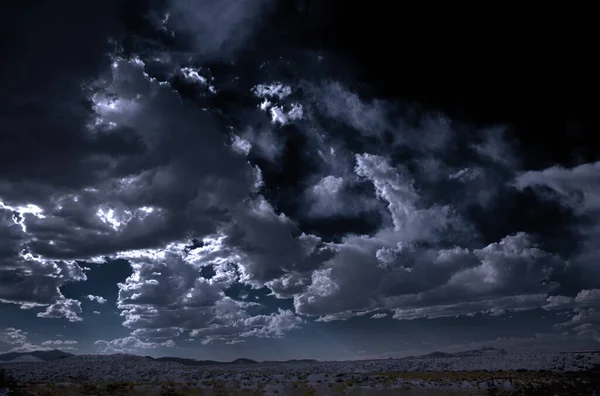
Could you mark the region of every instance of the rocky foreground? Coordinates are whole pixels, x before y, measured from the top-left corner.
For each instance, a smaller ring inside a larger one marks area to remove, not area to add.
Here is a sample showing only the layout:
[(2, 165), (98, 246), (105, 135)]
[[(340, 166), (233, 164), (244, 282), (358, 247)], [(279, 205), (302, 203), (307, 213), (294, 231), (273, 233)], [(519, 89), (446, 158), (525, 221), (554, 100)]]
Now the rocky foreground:
[(17, 362), (3, 363), (0, 367), (4, 372), (0, 387), (16, 389), (22, 394), (35, 395), (242, 395), (262, 394), (267, 395), (391, 394), (422, 395), (502, 394), (511, 395), (600, 395), (600, 352), (583, 352), (579, 353), (559, 353), (487, 354), (468, 356), (432, 356), (398, 359), (334, 362), (232, 364), (194, 367), (179, 363), (129, 355), (79, 355), (46, 362)]

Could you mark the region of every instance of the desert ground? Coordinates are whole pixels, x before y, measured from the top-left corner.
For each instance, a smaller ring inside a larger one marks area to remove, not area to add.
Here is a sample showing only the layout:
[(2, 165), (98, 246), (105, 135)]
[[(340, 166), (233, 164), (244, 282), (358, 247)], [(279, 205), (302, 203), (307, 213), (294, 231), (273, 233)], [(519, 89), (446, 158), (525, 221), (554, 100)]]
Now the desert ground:
[(461, 356), (447, 355), (378, 360), (287, 363), (220, 364), (196, 366), (132, 355), (77, 355), (50, 361), (22, 361), (3, 362), (0, 366), (0, 395), (258, 395), (502, 395), (600, 395), (600, 352), (561, 353), (479, 354)]

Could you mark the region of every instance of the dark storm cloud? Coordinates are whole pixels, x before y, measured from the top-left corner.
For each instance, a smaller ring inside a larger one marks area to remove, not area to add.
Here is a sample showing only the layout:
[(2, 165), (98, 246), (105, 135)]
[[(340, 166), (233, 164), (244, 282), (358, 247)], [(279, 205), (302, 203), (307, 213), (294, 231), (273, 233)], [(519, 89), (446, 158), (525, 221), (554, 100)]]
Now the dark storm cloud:
[[(22, 42), (20, 46), (8, 49), (11, 61), (3, 63), (3, 129), (0, 160), (0, 194), (2, 222), (2, 265), (0, 269), (2, 301), (20, 304), (24, 307), (47, 306), (38, 316), (42, 318), (64, 317), (73, 321), (80, 320), (80, 302), (62, 296), (60, 287), (70, 281), (86, 280), (80, 267), (69, 259), (108, 255), (137, 248), (159, 247), (194, 234), (211, 234), (218, 222), (227, 219), (227, 208), (246, 196), (255, 180), (255, 171), (245, 160), (227, 147), (227, 131), (216, 116), (183, 101), (170, 87), (148, 77), (144, 72), (144, 63), (135, 59), (128, 61), (112, 55), (121, 37), (122, 29), (114, 3), (105, 3), (82, 8), (77, 4), (38, 4), (36, 9), (16, 10), (38, 29), (26, 30), (27, 23), (9, 21), (3, 26)], [(77, 29), (76, 35), (63, 23), (65, 15), (73, 18)]]
[[(29, 245), (32, 252), (55, 258), (79, 258), (109, 254), (128, 249), (157, 246), (186, 237), (190, 232), (209, 233), (214, 229), (214, 222), (226, 219), (226, 208), (245, 196), (254, 179), (253, 171), (244, 160), (226, 147), (226, 136), (216, 117), (182, 101), (168, 86), (146, 78), (143, 73), (143, 64), (137, 61), (116, 60), (102, 90), (94, 94), (91, 99), (98, 116), (95, 122), (108, 128), (115, 124), (136, 130), (143, 139), (146, 149), (142, 156), (138, 153), (113, 159), (106, 167), (103, 179), (78, 190), (59, 190), (47, 196), (45, 202), (38, 201), (48, 216), (30, 222), (27, 229), (39, 238)], [(86, 133), (99, 133), (94, 129)]]
[(575, 315), (561, 326), (574, 332), (580, 336), (590, 336), (600, 342), (599, 314), (600, 306), (600, 274), (597, 263), (600, 258), (600, 252), (597, 241), (600, 236), (600, 231), (597, 224), (600, 219), (600, 190), (598, 182), (600, 178), (599, 162), (580, 165), (572, 168), (557, 166), (537, 171), (530, 171), (520, 174), (514, 182), (518, 189), (532, 189), (545, 200), (556, 200), (571, 211), (575, 219), (568, 227), (579, 236), (578, 245), (567, 267), (561, 274), (562, 292), (569, 295), (555, 295), (550, 298), (545, 308), (550, 310), (561, 309), (572, 309)]
[[(395, 319), (470, 315), (481, 312), (497, 315), (510, 310), (530, 310), (544, 305), (548, 294), (558, 286), (553, 280), (566, 269), (565, 259), (540, 248), (538, 238), (522, 231), (524, 224), (514, 223), (495, 239), (490, 239), (490, 229), (499, 216), (489, 211), (490, 223), (481, 222), (471, 214), (474, 209), (487, 211), (498, 195), (517, 200), (510, 183), (520, 166), (511, 141), (501, 128), (479, 129), (450, 120), (442, 115), (426, 114), (412, 119), (393, 109), (396, 105), (375, 99), (366, 100), (339, 84), (321, 86), (312, 85), (304, 102), (304, 119), (298, 122), (298, 129), (308, 137), (307, 149), (312, 157), (324, 159), (306, 177), (317, 182), (305, 185), (306, 202), (311, 206), (306, 211), (333, 217), (336, 212), (359, 213), (354, 202), (362, 202), (362, 207), (380, 208), (383, 218), (379, 231), (371, 235), (344, 237), (341, 243), (327, 245), (337, 253), (305, 275), (294, 270), (266, 284), (280, 297), (294, 297), (297, 313), (320, 316), (320, 320), (345, 319), (379, 309), (393, 310)], [(343, 186), (366, 182), (372, 184), (373, 191), (363, 198), (359, 194), (344, 200), (339, 194)], [(278, 84), (280, 95), (270, 95), (268, 106), (283, 106), (287, 96), (293, 96), (293, 89), (286, 91)], [(385, 147), (386, 133), (391, 134), (393, 145)], [(405, 157), (397, 157), (394, 151), (406, 152)], [(243, 269), (250, 265), (246, 262), (241, 262)], [(341, 123), (351, 128), (345, 131)]]
[(600, 234), (600, 230), (597, 224), (600, 217), (600, 188), (598, 188), (598, 182), (600, 175), (598, 163), (590, 163), (571, 168), (556, 166), (538, 171), (530, 171), (522, 173), (515, 179), (514, 183), (516, 187), (522, 190), (532, 189), (544, 201), (556, 201), (566, 208), (572, 215), (573, 220), (564, 226), (573, 234), (577, 235), (577, 243), (570, 261), (570, 265), (562, 275), (564, 286), (564, 291), (573, 294), (584, 288), (596, 288), (600, 287), (599, 279), (600, 273), (596, 264), (600, 254), (597, 241)]
[(268, 14), (274, 10), (275, 1), (271, 0), (211, 0), (199, 2), (190, 0), (168, 0), (166, 8), (167, 14), (163, 17), (164, 25), (168, 28), (172, 27), (175, 35), (180, 34), (192, 43), (195, 55), (208, 60), (227, 58), (231, 58), (238, 52), (246, 47), (251, 46), (257, 30)]
[[(2, 63), (1, 75), (3, 90), (0, 99), (2, 110), (2, 134), (0, 138), (0, 170), (4, 182), (0, 190), (3, 199), (38, 199), (46, 192), (44, 187), (53, 186), (75, 187), (84, 185), (100, 176), (104, 167), (113, 154), (118, 155), (121, 146), (131, 146), (124, 137), (115, 134), (113, 146), (105, 144), (102, 137), (95, 138), (83, 133), (92, 114), (85, 86), (110, 64), (106, 54), (110, 47), (108, 40), (110, 36), (120, 37), (121, 31), (116, 12), (116, 2), (91, 2), (84, 5), (73, 0), (58, 3), (38, 2), (12, 6), (3, 15), (2, 25), (10, 44), (3, 51), (6, 59)], [(21, 188), (11, 188), (12, 181), (21, 184)], [(42, 186), (30, 186), (34, 182)]]
[(59, 288), (68, 282), (85, 280), (86, 276), (77, 263), (70, 261), (51, 261), (31, 254), (26, 247), (30, 240), (29, 236), (15, 219), (16, 213), (0, 205), (0, 238), (2, 242), (2, 249), (0, 255), (0, 302), (18, 304), (24, 309), (40, 306), (47, 306), (47, 311), (38, 313), (39, 317), (67, 318), (71, 321), (80, 321), (78, 314), (82, 312), (78, 301), (65, 298)]

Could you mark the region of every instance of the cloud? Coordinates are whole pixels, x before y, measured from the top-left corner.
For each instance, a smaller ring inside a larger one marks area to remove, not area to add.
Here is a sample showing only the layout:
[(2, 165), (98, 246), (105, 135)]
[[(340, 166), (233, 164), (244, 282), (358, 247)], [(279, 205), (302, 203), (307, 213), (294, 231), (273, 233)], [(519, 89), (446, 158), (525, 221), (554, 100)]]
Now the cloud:
[[(206, 111), (199, 111), (190, 103), (183, 103), (170, 86), (149, 78), (144, 72), (144, 65), (142, 61), (116, 59), (107, 75), (108, 82), (98, 79), (99, 89), (90, 97), (97, 114), (92, 131), (83, 132), (94, 136), (117, 133), (115, 129), (124, 128), (135, 135), (135, 140), (144, 146), (143, 150), (130, 153), (121, 153), (113, 159), (107, 157), (102, 164), (102, 180), (88, 179), (88, 187), (68, 192), (56, 189), (40, 204), (47, 216), (27, 223), (29, 232), (37, 237), (30, 245), (33, 253), (56, 258), (84, 258), (111, 254), (126, 250), (161, 246), (171, 241), (185, 238), (191, 232), (201, 234), (210, 233), (218, 222), (226, 220), (226, 210), (247, 195), (255, 181), (255, 171), (245, 160), (226, 145), (226, 134), (216, 115)], [(226, 167), (219, 162), (228, 157)], [(175, 135), (166, 131), (178, 131)]]
[[(236, 261), (239, 265), (241, 281), (257, 286), (261, 286), (289, 274), (305, 274), (317, 268), (335, 253), (316, 236), (303, 233), (295, 222), (282, 213), (277, 214), (271, 204), (261, 195), (254, 199), (248, 200), (236, 207), (232, 214), (232, 222), (221, 230), (226, 236), (224, 242), (238, 257)], [(285, 287), (284, 283), (279, 283), (279, 287)], [(284, 293), (283, 289), (274, 291)]]
[(83, 320), (79, 315), (82, 311), (80, 302), (76, 300), (72, 299), (61, 299), (47, 307), (46, 310), (37, 314), (37, 317), (44, 318), (55, 318), (53, 319), (65, 318), (71, 322), (78, 322)]
[(600, 192), (598, 172), (600, 162), (580, 165), (572, 168), (556, 166), (541, 170), (524, 172), (517, 176), (513, 183), (516, 188), (522, 190), (532, 189), (542, 200), (550, 200), (558, 202), (572, 213), (569, 224), (563, 225), (574, 237), (577, 241), (577, 245), (572, 253), (570, 264), (561, 276), (566, 291), (573, 293), (585, 288), (592, 289), (600, 287), (600, 272), (596, 264), (600, 256), (600, 250), (597, 241), (600, 236), (600, 228), (597, 224), (600, 217)]
[(0, 237), (4, 241), (3, 247), (0, 251), (0, 302), (18, 304), (24, 309), (36, 307), (48, 307), (46, 312), (40, 313), (40, 317), (67, 317), (71, 320), (77, 320), (77, 314), (81, 312), (76, 300), (66, 299), (60, 291), (60, 287), (70, 282), (86, 280), (86, 275), (76, 262), (48, 260), (31, 253), (29, 248), (32, 238), (23, 225), (33, 215), (23, 210), (20, 206), (10, 207), (4, 204), (0, 204)]
[(133, 336), (115, 339), (109, 341), (103, 340), (98, 340), (93, 343), (97, 346), (97, 351), (104, 354), (121, 353), (139, 353), (143, 350), (161, 348), (173, 348), (177, 346), (173, 340), (168, 340), (160, 343), (154, 342), (145, 342)]
[(355, 93), (351, 92), (339, 82), (332, 82), (324, 86), (311, 86), (312, 93), (323, 107), (323, 112), (328, 116), (344, 123), (365, 135), (376, 136), (380, 136), (392, 127), (389, 122), (389, 114), (390, 112), (389, 103), (375, 99), (368, 103), (364, 101)]
[(202, 344), (211, 344), (217, 341), (224, 341), (228, 344), (233, 344), (246, 341), (243, 339), (247, 337), (272, 338), (280, 338), (286, 333), (295, 329), (299, 329), (304, 322), (301, 318), (295, 315), (292, 311), (279, 309), (277, 312), (267, 315), (258, 315), (251, 317), (240, 318), (226, 327), (215, 325), (208, 327), (194, 330), (189, 334), (193, 337), (202, 337)]
[(6, 344), (13, 345), (18, 345), (25, 344), (28, 338), (27, 337), (28, 333), (20, 329), (12, 328), (14, 327), (10, 327), (5, 329), (2, 335), (2, 342)]
[[(311, 320), (326, 322), (364, 316), (405, 320), (481, 314), (490, 315), (540, 308), (577, 310), (567, 329), (589, 335), (596, 317), (597, 241), (600, 228), (593, 225), (598, 213), (597, 164), (523, 172), (512, 141), (503, 128), (476, 129), (438, 113), (429, 114), (355, 89), (359, 84), (337, 81), (339, 70), (327, 70), (336, 58), (326, 54), (271, 55), (259, 45), (251, 57), (236, 57), (268, 36), (263, 29), (275, 7), (274, 2), (247, 0), (204, 1), (172, 0), (146, 13), (155, 35), (147, 38), (138, 26), (123, 26), (113, 1), (91, 5), (90, 13), (73, 1), (53, 8), (42, 4), (26, 17), (40, 28), (26, 34), (23, 26), (9, 21), (31, 58), (25, 63), (9, 50), (1, 103), (8, 116), (1, 120), (0, 163), (0, 302), (20, 305), (24, 309), (42, 308), (37, 317), (81, 321), (81, 303), (62, 294), (69, 283), (88, 281), (82, 260), (104, 263), (107, 258), (118, 258), (131, 265), (132, 275), (118, 284), (117, 306), (131, 336), (95, 342), (101, 352), (128, 352), (173, 346), (178, 337), (193, 337), (204, 343), (241, 343), (253, 337), (278, 338)], [(575, 256), (566, 257), (514, 213), (527, 214), (531, 208), (519, 201), (530, 186), (539, 196), (555, 198), (577, 216), (573, 229), (586, 236)], [(274, 310), (260, 298), (231, 297), (233, 287), (269, 288), (270, 298), (289, 299), (294, 308)], [(25, 333), (12, 329), (5, 336), (13, 348), (29, 348)], [(82, 31), (78, 38), (59, 21), (64, 12)], [(123, 27), (136, 30), (135, 37), (122, 43)], [(103, 304), (107, 298), (89, 293), (83, 298)], [(66, 345), (46, 340), (46, 346)]]
[(558, 324), (557, 327), (570, 330), (580, 337), (588, 337), (600, 343), (600, 289), (584, 289), (577, 293), (575, 297), (564, 296), (560, 295), (554, 295), (547, 298), (547, 304), (542, 307), (547, 310), (571, 310), (573, 315), (568, 321)]
[(305, 214), (308, 218), (329, 219), (334, 222), (336, 217), (353, 217), (368, 216), (368, 212), (377, 212), (380, 208), (380, 204), (374, 197), (360, 192), (357, 188), (360, 183), (358, 178), (346, 175), (346, 177), (329, 175), (320, 179), (305, 191), (305, 200), (308, 207)]
[(473, 302), (464, 302), (453, 304), (430, 305), (418, 308), (397, 308), (394, 313), (393, 318), (399, 320), (408, 320), (425, 318), (432, 319), (446, 317), (471, 316), (480, 313), (495, 316), (503, 315), (508, 311), (514, 311), (529, 310), (539, 308), (547, 298), (547, 294), (535, 294), (531, 295), (523, 295), (504, 297)]
[[(381, 308), (393, 310), (395, 319), (468, 315), (480, 312), (498, 313), (502, 310), (535, 309), (545, 304), (547, 293), (552, 290), (553, 285), (544, 281), (557, 269), (561, 269), (565, 265), (561, 259), (530, 245), (526, 235), (518, 234), (506, 238), (502, 241), (474, 251), (456, 249), (437, 252), (410, 248), (393, 253), (392, 263), (383, 268), (377, 266), (377, 244), (364, 238), (353, 241), (362, 245), (347, 245), (330, 263), (331, 267), (314, 273), (312, 282), (306, 293), (295, 296), (295, 305), (298, 312), (311, 315), (331, 315), (342, 312), (354, 312)], [(367, 246), (368, 241), (376, 246)]]
[[(5, 176), (0, 184), (0, 197), (5, 200), (21, 199), (34, 203), (34, 196), (53, 190), (52, 186), (74, 187), (84, 185), (92, 178), (100, 176), (98, 163), (119, 151), (131, 149), (131, 145), (117, 135), (113, 135), (115, 146), (107, 146), (101, 136), (94, 137), (83, 133), (92, 113), (88, 105), (88, 93), (84, 86), (111, 62), (106, 55), (110, 50), (109, 38), (121, 39), (121, 32), (117, 10), (118, 2), (109, 0), (105, 2), (95, 1), (84, 7), (78, 1), (66, 1), (58, 5), (41, 3), (30, 6), (14, 6), (4, 14), (2, 23), (8, 35), (24, 38), (18, 45), (6, 47), (7, 61), (3, 67), (2, 83), (5, 88), (0, 96), (0, 103), (7, 112), (1, 127), (4, 132), (0, 138), (0, 170)], [(62, 22), (66, 18), (74, 23), (68, 26)], [(78, 34), (75, 40), (71, 29), (76, 29)]]
[[(118, 305), (125, 319), (124, 325), (132, 330), (132, 335), (144, 339), (156, 339), (175, 338), (188, 331), (195, 337), (203, 337), (204, 342), (212, 342), (216, 340), (229, 340), (252, 336), (261, 337), (280, 337), (284, 332), (298, 328), (303, 321), (290, 311), (282, 311), (269, 315), (252, 315), (247, 311), (261, 304), (235, 300), (225, 295), (224, 290), (241, 279), (240, 270), (226, 259), (231, 257), (227, 247), (223, 245), (224, 238), (206, 239), (202, 246), (186, 252), (183, 246), (174, 245), (162, 251), (130, 252), (126, 254), (132, 264), (133, 274), (123, 283), (119, 285)], [(215, 273), (209, 279), (201, 276), (201, 268), (211, 265)]]
[(515, 179), (515, 186), (520, 189), (524, 189), (528, 187), (534, 188), (543, 195), (546, 195), (540, 188), (544, 187), (554, 192), (561, 202), (579, 214), (583, 214), (595, 212), (600, 209), (600, 187), (597, 186), (600, 179), (600, 162), (585, 164), (569, 169), (560, 166), (556, 166), (539, 171), (528, 171), (521, 174)]
[(341, 244), (336, 245), (337, 254), (324, 264), (323, 268), (313, 271), (305, 291), (294, 295), (295, 308), (300, 314), (342, 319), (360, 312), (381, 308), (393, 310), (395, 319), (468, 315), (480, 312), (500, 313), (507, 310), (534, 309), (544, 304), (546, 295), (556, 284), (548, 281), (552, 275), (563, 270), (566, 265), (563, 259), (539, 248), (530, 235), (522, 232), (506, 236), (502, 240), (477, 249), (470, 249), (459, 245), (469, 231), (458, 213), (449, 206), (424, 206), (422, 198), (414, 187), (414, 182), (406, 168), (391, 166), (383, 157), (365, 154), (356, 156), (356, 173), (372, 182), (378, 197), (388, 203), (387, 210), (391, 216), (391, 224), (373, 236), (347, 236)]
[(218, 59), (228, 59), (247, 46), (251, 46), (257, 30), (265, 18), (272, 9), (272, 2), (264, 0), (211, 0), (205, 1), (200, 4), (189, 0), (169, 0), (167, 8), (169, 15), (167, 24), (176, 34), (182, 34), (190, 38), (194, 45), (195, 54), (209, 60)]
[[(71, 162), (56, 171), (64, 175), (74, 172), (88, 172), (66, 176), (67, 185), (51, 178), (36, 179), (37, 170), (29, 174), (22, 173), (24, 168), (14, 167), (19, 174), (13, 174), (0, 183), (0, 218), (3, 247), (0, 253), (0, 301), (19, 304), (23, 307), (46, 306), (47, 310), (37, 315), (42, 318), (66, 318), (71, 321), (79, 321), (80, 302), (62, 296), (60, 287), (69, 282), (86, 280), (85, 274), (74, 259), (92, 259), (134, 249), (160, 247), (172, 241), (184, 240), (192, 234), (206, 235), (215, 231), (219, 223), (228, 220), (227, 211), (249, 194), (256, 180), (256, 170), (226, 145), (226, 132), (216, 114), (200, 111), (188, 103), (183, 103), (171, 87), (149, 77), (144, 71), (144, 63), (137, 59), (127, 60), (115, 57), (104, 73), (92, 80), (96, 89), (79, 93), (86, 96), (91, 108), (72, 133), (89, 140), (89, 150), (75, 150), (81, 163)], [(120, 138), (131, 139), (124, 145)], [(226, 167), (220, 162), (228, 157)]]
[(41, 343), (42, 346), (59, 346), (57, 347), (76, 345), (78, 344), (78, 341), (72, 340), (48, 340)]
[(0, 351), (7, 352), (29, 352), (39, 350), (49, 350), (58, 347), (62, 350), (76, 350), (77, 341), (61, 340), (49, 341), (45, 341), (38, 345), (30, 341), (28, 337), (29, 333), (20, 329), (9, 327), (0, 332)]
[[(172, 246), (162, 251), (130, 252), (130, 257), (133, 273), (124, 283), (119, 284), (119, 294), (117, 304), (126, 320), (123, 324), (133, 330), (151, 329), (166, 331), (172, 328), (191, 329), (203, 327), (220, 317), (224, 320), (232, 316), (244, 315), (243, 304), (226, 297), (223, 291), (235, 279), (235, 275), (229, 272), (235, 268), (231, 268), (225, 263), (219, 265), (210, 259), (218, 261), (219, 256), (210, 251), (219, 250), (207, 243), (205, 247), (196, 249), (193, 254), (185, 254), (184, 246)], [(209, 265), (212, 261), (216, 266), (217, 275), (208, 280), (200, 275), (201, 264)]]
[(107, 302), (107, 299), (101, 296), (89, 295), (87, 295), (86, 298), (91, 301), (95, 301), (100, 304), (103, 304)]

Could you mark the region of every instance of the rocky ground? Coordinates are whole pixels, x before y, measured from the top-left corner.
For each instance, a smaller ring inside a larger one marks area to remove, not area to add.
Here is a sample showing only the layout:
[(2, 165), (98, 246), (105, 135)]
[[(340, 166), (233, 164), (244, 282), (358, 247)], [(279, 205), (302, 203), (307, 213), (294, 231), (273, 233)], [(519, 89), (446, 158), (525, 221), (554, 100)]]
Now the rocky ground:
[(493, 395), (600, 395), (600, 352), (583, 353), (509, 354), (500, 355), (424, 357), (364, 361), (239, 365), (191, 367), (172, 362), (163, 362), (133, 355), (113, 355), (105, 356), (83, 355), (47, 362), (24, 362), (6, 363), (2, 365), (4, 379), (0, 379), (0, 389), (4, 387), (16, 390), (13, 394), (36, 395), (229, 395), (332, 395), (336, 394), (427, 395), (465, 395), (470, 394)]

